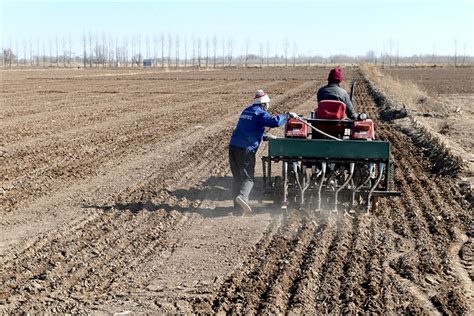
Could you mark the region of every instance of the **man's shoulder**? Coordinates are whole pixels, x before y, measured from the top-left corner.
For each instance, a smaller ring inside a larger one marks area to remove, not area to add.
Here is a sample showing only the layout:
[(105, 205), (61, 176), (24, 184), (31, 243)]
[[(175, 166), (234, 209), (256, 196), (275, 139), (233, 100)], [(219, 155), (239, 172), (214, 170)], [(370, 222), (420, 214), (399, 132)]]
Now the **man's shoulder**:
[(250, 105), (246, 107), (242, 112), (243, 113), (249, 114), (258, 112), (258, 107), (257, 107), (254, 105)]
[(335, 85), (333, 86), (335, 90), (343, 94), (347, 94), (346, 90), (340, 86), (339, 85)]

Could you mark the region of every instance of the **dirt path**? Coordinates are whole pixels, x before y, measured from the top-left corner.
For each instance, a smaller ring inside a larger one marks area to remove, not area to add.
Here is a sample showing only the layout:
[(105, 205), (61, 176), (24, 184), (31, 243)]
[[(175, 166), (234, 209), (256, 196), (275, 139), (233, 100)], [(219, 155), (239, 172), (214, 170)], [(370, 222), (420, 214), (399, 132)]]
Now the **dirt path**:
[[(383, 121), (376, 124), (379, 137), (391, 141), (396, 162), (396, 186), (403, 194), (402, 198), (380, 199), (376, 214), (351, 217), (335, 214), (277, 210), (263, 197), (258, 181), (252, 197), (255, 201), (254, 214), (248, 217), (239, 216), (232, 207), (226, 145), (239, 113), (258, 84), (268, 90), (274, 101), (272, 109), (278, 112), (294, 110), (308, 114), (314, 104), (314, 94), (328, 70), (288, 71), (291, 81), (280, 80), (283, 74), (256, 70), (230, 70), (227, 77), (248, 79), (230, 81), (220, 72), (195, 75), (204, 85), (191, 83), (186, 73), (173, 79), (156, 74), (128, 74), (98, 81), (93, 78), (68, 75), (53, 80), (65, 85), (77, 81), (88, 91), (112, 89), (121, 92), (133, 77), (150, 91), (159, 81), (163, 93), (155, 100), (159, 105), (145, 104), (142, 110), (125, 111), (116, 118), (108, 116), (107, 97), (98, 108), (102, 120), (70, 126), (63, 134), (59, 129), (42, 129), (36, 134), (5, 144), (7, 178), (2, 180), (2, 187), (13, 186), (2, 195), (0, 245), (0, 313), (47, 311), (61, 313), (127, 311), (273, 313), (344, 313), (359, 312), (392, 313), (467, 314), (472, 311), (472, 227), (472, 213), (450, 179), (431, 175), (429, 164), (405, 136)], [(356, 96), (356, 105), (375, 119), (378, 110), (362, 85)], [(170, 88), (181, 86), (189, 91), (182, 103)], [(22, 120), (12, 116), (6, 120), (15, 126)], [(35, 154), (28, 154), (26, 149), (34, 143)], [(70, 117), (73, 107), (68, 107), (63, 117)], [(358, 77), (357, 72), (348, 72), (347, 77)], [(172, 128), (177, 121), (186, 128)], [(238, 103), (235, 107), (215, 105), (222, 104)], [(62, 161), (70, 153), (78, 156)], [(21, 169), (12, 161), (23, 161)]]

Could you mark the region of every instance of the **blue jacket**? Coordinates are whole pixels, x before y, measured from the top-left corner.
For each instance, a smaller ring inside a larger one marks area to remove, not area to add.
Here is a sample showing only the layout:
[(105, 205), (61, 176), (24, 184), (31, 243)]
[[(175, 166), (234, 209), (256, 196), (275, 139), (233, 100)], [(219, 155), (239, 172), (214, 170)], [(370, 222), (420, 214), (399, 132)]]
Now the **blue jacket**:
[(265, 127), (277, 127), (286, 123), (287, 119), (287, 115), (283, 114), (275, 116), (270, 115), (267, 111), (263, 110), (261, 106), (257, 104), (253, 104), (245, 109), (241, 114), (239, 120), (231, 138), (229, 145), (246, 149), (252, 152), (256, 152), (262, 140), (265, 129)]

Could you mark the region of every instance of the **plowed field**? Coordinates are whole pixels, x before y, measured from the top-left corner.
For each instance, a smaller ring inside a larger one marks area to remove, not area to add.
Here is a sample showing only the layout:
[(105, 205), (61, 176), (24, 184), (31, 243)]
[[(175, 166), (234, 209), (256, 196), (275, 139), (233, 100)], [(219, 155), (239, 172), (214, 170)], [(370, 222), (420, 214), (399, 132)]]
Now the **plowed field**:
[[(367, 113), (377, 121), (377, 136), (391, 142), (396, 162), (396, 186), (403, 194), (401, 198), (379, 199), (376, 214), (359, 214), (353, 217), (332, 213), (293, 210), (283, 213), (263, 197), (259, 177), (253, 192), (254, 214), (242, 217), (233, 209), (229, 191), (231, 179), (227, 159), (227, 144), (240, 112), (250, 101), (256, 88), (264, 88), (272, 98), (272, 112), (278, 113), (290, 110), (307, 115), (315, 107), (315, 90), (325, 82), (328, 69), (299, 69), (236, 70), (166, 74), (140, 71), (3, 71), (1, 85), (0, 138), (0, 281), (0, 314), (42, 311), (57, 313), (138, 312), (154, 311), (196, 313), (228, 312), (245, 313), (347, 313), (352, 312), (450, 314), (468, 314), (474, 310), (473, 215), (455, 183), (449, 178), (430, 174), (431, 166), (409, 139), (387, 123), (377, 120), (377, 108), (361, 81), (356, 97), (356, 109)], [(358, 71), (346, 70), (347, 81), (360, 78)]]

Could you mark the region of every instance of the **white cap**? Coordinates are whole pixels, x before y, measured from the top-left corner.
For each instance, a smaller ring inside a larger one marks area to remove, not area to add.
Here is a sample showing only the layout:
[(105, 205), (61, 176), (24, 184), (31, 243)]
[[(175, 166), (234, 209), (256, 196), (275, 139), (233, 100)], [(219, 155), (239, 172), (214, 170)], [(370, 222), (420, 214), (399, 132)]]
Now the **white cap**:
[(260, 89), (256, 91), (254, 99), (253, 104), (257, 104), (268, 103), (270, 102), (270, 99), (268, 95), (261, 89)]

